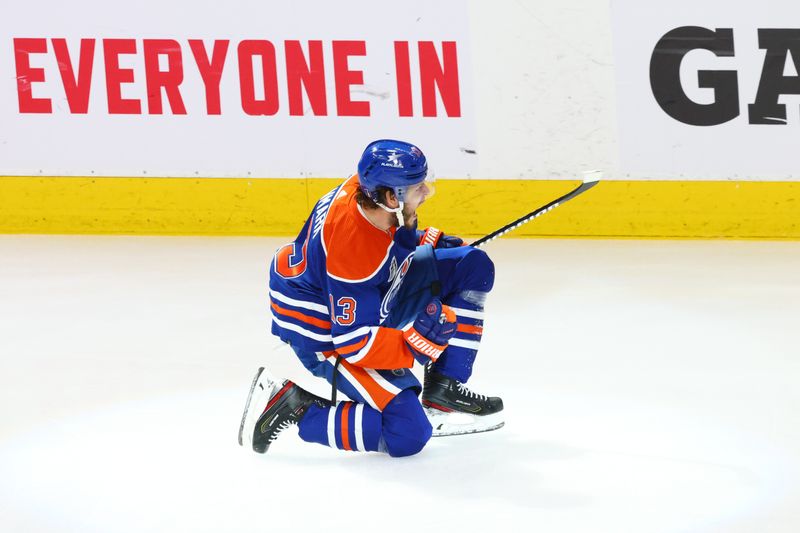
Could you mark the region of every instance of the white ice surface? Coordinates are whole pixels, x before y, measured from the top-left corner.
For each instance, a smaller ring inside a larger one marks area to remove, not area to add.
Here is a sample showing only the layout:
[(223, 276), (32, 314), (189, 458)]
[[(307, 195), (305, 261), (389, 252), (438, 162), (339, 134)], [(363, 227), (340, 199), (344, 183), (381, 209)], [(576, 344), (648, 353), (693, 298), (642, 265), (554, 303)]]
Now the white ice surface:
[(311, 377), (268, 333), (266, 264), (275, 248), (286, 239), (0, 236), (0, 532), (44, 532), (445, 531), (797, 533), (800, 523), (800, 242), (505, 240), (487, 246), (497, 265), (497, 282), (487, 306), (486, 333), (471, 385), (480, 392), (502, 395), (506, 406), (506, 428), (479, 435), (434, 439), (420, 455), (403, 459), (335, 451), (300, 441), (295, 432), (283, 435), (263, 457), (238, 447), (235, 434), (253, 372), (261, 364), (324, 395), (328, 387)]

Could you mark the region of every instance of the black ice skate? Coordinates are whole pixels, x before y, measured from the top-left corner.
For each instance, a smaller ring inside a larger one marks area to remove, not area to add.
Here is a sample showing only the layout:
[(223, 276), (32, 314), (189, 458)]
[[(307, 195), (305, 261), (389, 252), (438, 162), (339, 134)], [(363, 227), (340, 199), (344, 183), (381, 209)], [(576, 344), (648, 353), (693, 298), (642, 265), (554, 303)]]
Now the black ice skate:
[(425, 370), (425, 374), (422, 401), (427, 415), (433, 427), (433, 436), (443, 436), (473, 433), (489, 431), (498, 429), (504, 425), (502, 399), (498, 397), (488, 397), (471, 391), (462, 383), (434, 371), (428, 365)]
[(329, 407), (331, 403), (306, 391), (287, 379), (280, 383), (261, 367), (258, 371), (253, 381), (241, 421), (238, 439), (240, 445), (248, 444), (256, 452), (265, 453), (272, 442), (279, 436), (280, 432), (301, 420), (311, 405), (316, 404), (321, 407)]

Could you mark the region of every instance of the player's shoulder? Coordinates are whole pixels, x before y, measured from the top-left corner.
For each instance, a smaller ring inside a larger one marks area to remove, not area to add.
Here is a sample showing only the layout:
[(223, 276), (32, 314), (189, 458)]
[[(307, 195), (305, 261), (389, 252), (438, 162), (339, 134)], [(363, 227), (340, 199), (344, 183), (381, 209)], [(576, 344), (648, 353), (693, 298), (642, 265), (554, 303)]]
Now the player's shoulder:
[(338, 280), (350, 282), (363, 282), (373, 277), (382, 267), (390, 255), (393, 244), (393, 238), (391, 234), (376, 227), (369, 221), (356, 200), (355, 193), (358, 187), (357, 177), (353, 177), (344, 184), (340, 192), (334, 200), (324, 225), (322, 239), (326, 254), (326, 263), (328, 275)]

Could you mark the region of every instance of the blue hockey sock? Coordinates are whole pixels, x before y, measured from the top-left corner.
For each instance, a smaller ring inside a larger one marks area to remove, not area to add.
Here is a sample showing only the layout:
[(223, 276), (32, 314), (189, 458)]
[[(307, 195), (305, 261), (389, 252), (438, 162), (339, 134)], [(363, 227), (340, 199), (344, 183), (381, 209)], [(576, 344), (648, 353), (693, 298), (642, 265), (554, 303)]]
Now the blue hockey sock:
[(483, 305), (486, 293), (473, 291), (465, 291), (449, 299), (445, 303), (453, 309), (457, 317), (457, 330), (455, 334), (450, 340), (448, 346), (434, 365), (433, 370), (464, 383), (470, 378), (482, 335), (484, 314)]
[(410, 389), (406, 389), (399, 394), (383, 409), (383, 437), (381, 450), (395, 457), (409, 456), (420, 452), (431, 438), (432, 432), (432, 427), (417, 397), (417, 391)]
[(344, 450), (361, 451), (378, 451), (382, 427), (382, 416), (380, 412), (367, 405), (349, 401), (338, 403), (335, 407), (323, 408), (313, 404), (298, 425), (300, 438), (308, 442), (313, 442)]
[(442, 283), (442, 301), (453, 309), (457, 316), (457, 331), (450, 340), (449, 345), (436, 362), (433, 368), (440, 373), (464, 383), (470, 378), (482, 335), (484, 314), (484, 304), (488, 293), (494, 286), (494, 265), (486, 253), (479, 249), (466, 246), (440, 250), (436, 250), (437, 266), (439, 277)]

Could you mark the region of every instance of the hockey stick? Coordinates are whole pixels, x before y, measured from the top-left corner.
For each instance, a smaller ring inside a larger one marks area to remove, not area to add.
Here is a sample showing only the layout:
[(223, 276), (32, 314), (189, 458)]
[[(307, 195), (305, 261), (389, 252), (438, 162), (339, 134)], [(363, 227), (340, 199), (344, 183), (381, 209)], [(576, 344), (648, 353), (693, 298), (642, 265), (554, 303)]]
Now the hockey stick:
[(470, 246), (479, 247), (490, 241), (503, 235), (525, 224), (557, 207), (561, 204), (579, 195), (595, 186), (603, 176), (601, 171), (584, 172), (584, 179), (581, 185), (570, 192), (535, 210), (491, 233), (471, 243)]

